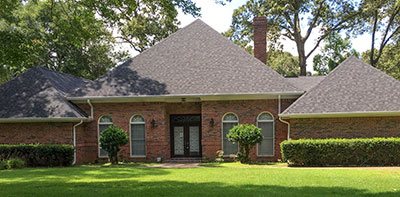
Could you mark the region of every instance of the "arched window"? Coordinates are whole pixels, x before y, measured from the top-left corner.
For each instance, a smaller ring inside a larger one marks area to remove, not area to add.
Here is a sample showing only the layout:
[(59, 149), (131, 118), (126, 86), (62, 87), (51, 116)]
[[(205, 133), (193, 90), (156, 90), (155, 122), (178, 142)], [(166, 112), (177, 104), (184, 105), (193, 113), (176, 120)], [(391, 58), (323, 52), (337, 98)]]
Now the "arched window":
[(222, 121), (222, 146), (223, 146), (222, 150), (224, 151), (224, 155), (229, 155), (236, 154), (238, 151), (238, 144), (236, 143), (230, 142), (226, 136), (229, 132), (230, 129), (235, 126), (239, 123), (238, 117), (233, 113), (228, 113), (224, 115)]
[(262, 141), (257, 147), (257, 155), (260, 156), (273, 156), (274, 154), (274, 141), (275, 136), (274, 119), (272, 115), (271, 114), (267, 112), (262, 112), (264, 113), (259, 114), (257, 118), (257, 126), (262, 129), (263, 140)]
[(130, 130), (131, 150), (131, 156), (134, 157), (144, 157), (146, 154), (146, 146), (145, 135), (146, 137), (145, 130), (145, 121), (143, 117), (139, 115), (135, 115), (131, 118), (130, 123)]
[(104, 150), (100, 148), (100, 134), (111, 125), (113, 125), (112, 117), (110, 116), (102, 116), (99, 118), (98, 125), (98, 137), (99, 143), (98, 141), (99, 149), (99, 157), (107, 157), (108, 155), (107, 151)]

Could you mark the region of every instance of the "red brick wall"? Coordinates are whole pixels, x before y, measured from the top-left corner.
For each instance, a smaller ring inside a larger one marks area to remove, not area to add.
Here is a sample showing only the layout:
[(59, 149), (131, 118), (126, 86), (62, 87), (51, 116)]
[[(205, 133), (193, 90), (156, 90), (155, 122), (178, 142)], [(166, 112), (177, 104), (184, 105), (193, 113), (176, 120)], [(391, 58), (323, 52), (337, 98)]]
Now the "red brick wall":
[[(222, 149), (222, 125), (222, 118), (225, 113), (232, 112), (238, 116), (240, 123), (256, 124), (256, 117), (262, 112), (269, 112), (275, 117), (275, 155), (272, 157), (257, 157), (256, 152), (256, 148), (253, 149), (251, 153), (252, 159), (256, 159), (259, 161), (274, 161), (280, 158), (280, 150), (279, 145), (282, 141), (287, 139), (287, 125), (278, 120), (278, 100), (255, 100), (251, 101), (248, 100), (244, 101), (211, 101), (202, 103), (202, 136), (203, 158), (213, 160), (217, 151)], [(288, 107), (293, 101), (291, 100), (282, 100), (282, 111)], [(215, 126), (211, 127), (209, 123), (212, 117), (215, 122)]]
[(0, 124), (0, 144), (8, 144), (31, 143), (56, 144), (72, 144), (72, 129), (73, 123), (8, 123), (6, 124)]
[(291, 132), (290, 136), (292, 139), (307, 138), (358, 138), (381, 137), (400, 137), (400, 117), (368, 117), (366, 118), (335, 118), (293, 119), (289, 120), (291, 127)]
[[(129, 133), (129, 123), (132, 116), (136, 114), (142, 115), (145, 119), (146, 123), (146, 151), (147, 158), (130, 158), (130, 144), (123, 146), (120, 154), (123, 160), (155, 160), (156, 157), (169, 157), (170, 152), (169, 139), (169, 131), (166, 117), (165, 104), (163, 103), (109, 103), (107, 104), (93, 104), (94, 108), (94, 120), (91, 122), (84, 125), (84, 129), (77, 135), (78, 143), (78, 162), (81, 163), (93, 162), (97, 160), (103, 161), (107, 159), (98, 159), (98, 119), (103, 115), (111, 115), (113, 120), (114, 125), (120, 127)], [(151, 122), (154, 118), (158, 127), (152, 128)]]
[[(258, 160), (275, 160), (280, 157), (279, 143), (287, 138), (287, 126), (278, 120), (278, 100), (257, 100), (255, 101), (225, 101), (194, 103), (124, 103), (94, 104), (94, 121), (84, 124), (78, 132), (78, 163), (85, 163), (106, 160), (98, 158), (98, 137), (97, 122), (100, 116), (105, 115), (111, 115), (113, 119), (114, 124), (129, 132), (129, 120), (132, 115), (139, 114), (144, 116), (146, 123), (146, 138), (147, 158), (130, 158), (130, 144), (123, 147), (121, 153), (121, 157), (125, 160), (131, 160), (136, 161), (140, 160), (153, 161), (158, 157), (162, 157), (165, 161), (171, 158), (170, 130), (169, 123), (169, 115), (174, 114), (202, 114), (202, 152), (204, 158), (212, 160), (214, 159), (216, 151), (221, 149), (221, 120), (223, 115), (228, 112), (233, 112), (238, 115), (241, 123), (250, 123), (255, 124), (257, 115), (266, 110), (274, 115), (276, 126), (275, 157), (259, 157)], [(282, 100), (282, 111), (294, 101), (290, 100)], [(157, 124), (157, 128), (152, 128), (151, 122), (154, 118)], [(211, 127), (209, 123), (212, 117), (215, 122), (215, 126)], [(89, 109), (87, 105), (80, 105), (86, 110), (89, 114)], [(253, 158), (256, 158), (255, 148), (252, 154)]]

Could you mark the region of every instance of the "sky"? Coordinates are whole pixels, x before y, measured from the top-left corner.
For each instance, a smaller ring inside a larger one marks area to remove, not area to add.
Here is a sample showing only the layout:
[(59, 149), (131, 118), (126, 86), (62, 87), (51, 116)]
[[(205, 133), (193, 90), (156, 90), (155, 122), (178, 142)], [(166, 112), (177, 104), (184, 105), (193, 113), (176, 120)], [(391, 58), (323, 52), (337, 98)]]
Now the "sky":
[[(201, 15), (200, 19), (206, 23), (219, 32), (223, 32), (229, 29), (231, 22), (233, 10), (242, 5), (247, 1), (245, 0), (237, 0), (224, 6), (215, 3), (215, 0), (193, 0), (197, 6), (201, 7)], [(370, 35), (365, 34), (351, 40), (353, 48), (360, 52), (364, 52), (370, 48), (371, 41)], [(293, 55), (297, 55), (296, 45), (293, 41), (287, 40), (281, 40), (283, 44), (284, 50), (289, 52), (293, 54)], [(185, 15), (181, 11), (178, 16), (178, 19), (181, 23), (181, 27), (185, 26), (197, 19), (189, 15)], [(309, 41), (306, 44), (306, 51), (309, 51), (317, 38), (318, 34), (312, 34)], [(307, 60), (307, 70), (312, 72), (312, 60), (314, 55), (318, 54), (321, 50), (316, 50), (311, 57)]]

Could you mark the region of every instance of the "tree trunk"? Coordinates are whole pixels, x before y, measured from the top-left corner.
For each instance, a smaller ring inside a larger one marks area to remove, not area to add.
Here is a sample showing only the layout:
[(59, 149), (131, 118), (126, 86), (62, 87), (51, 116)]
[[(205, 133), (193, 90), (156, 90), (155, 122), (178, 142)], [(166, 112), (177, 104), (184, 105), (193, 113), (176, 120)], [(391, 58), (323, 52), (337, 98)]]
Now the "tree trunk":
[(306, 60), (307, 61), (305, 52), (305, 48), (304, 43), (300, 41), (296, 41), (297, 48), (299, 61), (300, 71), (300, 76), (306, 76), (307, 74), (306, 68), (307, 64)]

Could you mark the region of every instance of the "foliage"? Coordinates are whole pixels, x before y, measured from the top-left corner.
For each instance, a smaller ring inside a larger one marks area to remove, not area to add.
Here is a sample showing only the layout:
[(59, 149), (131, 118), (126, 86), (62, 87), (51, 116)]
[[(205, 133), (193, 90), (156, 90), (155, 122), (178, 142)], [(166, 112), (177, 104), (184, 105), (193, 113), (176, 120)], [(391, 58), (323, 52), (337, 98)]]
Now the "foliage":
[(8, 159), (7, 162), (7, 168), (10, 169), (19, 169), (25, 167), (25, 165), (26, 165), (24, 160), (16, 158), (11, 158), (13, 159)]
[(0, 144), (0, 160), (8, 160), (13, 158), (17, 158), (21, 159), (26, 162), (26, 165), (31, 167), (42, 166), (67, 166), (71, 165), (73, 160), (74, 148), (70, 145), (43, 144), (22, 144), (14, 145)]
[[(306, 76), (306, 61), (319, 46), (322, 41), (333, 32), (338, 32), (353, 26), (356, 18), (359, 14), (358, 9), (357, 10), (359, 1), (312, 0), (310, 1), (275, 0), (248, 0), (246, 4), (235, 10), (232, 17), (232, 24), (230, 29), (225, 34), (238, 45), (244, 48), (251, 43), (253, 35), (252, 22), (253, 18), (257, 16), (266, 16), (268, 21), (268, 27), (267, 39), (275, 44), (281, 36), (296, 43), (299, 61), (300, 75)], [(305, 52), (305, 46), (311, 35), (318, 35), (316, 40), (309, 51)]]
[(339, 33), (333, 33), (327, 37), (327, 38), (324, 42), (325, 44), (322, 49), (320, 54), (315, 55), (313, 59), (314, 66), (313, 64), (314, 71), (316, 71), (318, 75), (326, 75), (335, 68), (342, 62), (352, 55), (359, 57), (359, 53), (352, 48), (351, 42), (349, 37), (342, 38)]
[(0, 83), (4, 82), (34, 66), (45, 66), (51, 69), (90, 79), (96, 79), (119, 62), (126, 59), (128, 55), (124, 50), (115, 50), (118, 46), (122, 49), (121, 43), (129, 43), (131, 47), (141, 52), (177, 30), (179, 22), (177, 18), (178, 10), (182, 10), (186, 14), (200, 16), (200, 9), (190, 0), (162, 0), (155, 2), (150, 0), (138, 1), (123, 0), (119, 1), (88, 0), (82, 1), (56, 0), (8, 0), (0, 2)]
[(128, 136), (126, 132), (122, 129), (113, 125), (111, 125), (105, 130), (101, 133), (100, 138), (100, 145), (103, 150), (107, 151), (110, 160), (113, 164), (117, 164), (118, 162), (118, 152), (120, 151), (120, 147), (128, 143)]
[(7, 160), (0, 160), (0, 170), (4, 170), (8, 168)]
[(400, 165), (400, 138), (367, 138), (361, 139), (306, 139), (285, 141), (281, 143), (281, 151), (284, 160), (289, 162), (290, 165), (297, 166), (371, 166), (369, 165), (378, 166), (385, 166)]
[(282, 75), (286, 77), (290, 77), (299, 76), (300, 72), (298, 59), (290, 53), (289, 52), (285, 52), (281, 50), (271, 50), (271, 48), (268, 52), (267, 65), (268, 65), (273, 69)]
[(249, 156), (250, 150), (253, 147), (258, 143), (261, 143), (263, 137), (261, 133), (261, 129), (252, 124), (239, 124), (230, 129), (227, 135), (227, 137), (230, 141), (238, 143), (240, 149), (238, 155), (238, 159), (239, 159), (241, 163), (248, 163), (250, 160)]
[(362, 33), (366, 32), (371, 33), (371, 42), (372, 42), (369, 55), (369, 62), (372, 66), (376, 66), (379, 64), (379, 60), (383, 54), (385, 49), (388, 44), (395, 44), (399, 42), (400, 36), (400, 0), (363, 0), (361, 8), (362, 10), (362, 14), (360, 17), (360, 21), (358, 24), (358, 29), (357, 33)]
[[(396, 43), (398, 44), (390, 44), (385, 47), (382, 52), (382, 54), (379, 60), (375, 66), (379, 69), (385, 72), (389, 75), (399, 80), (400, 80), (400, 43)], [(362, 57), (365, 62), (369, 61), (371, 51), (370, 50), (363, 53), (362, 52)], [(376, 48), (374, 52), (377, 52)]]

